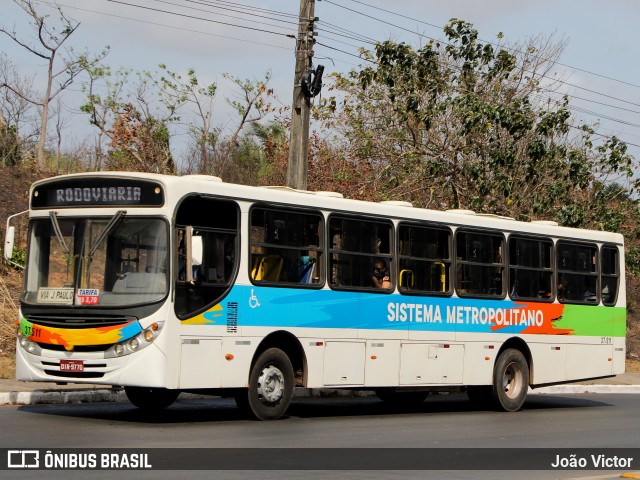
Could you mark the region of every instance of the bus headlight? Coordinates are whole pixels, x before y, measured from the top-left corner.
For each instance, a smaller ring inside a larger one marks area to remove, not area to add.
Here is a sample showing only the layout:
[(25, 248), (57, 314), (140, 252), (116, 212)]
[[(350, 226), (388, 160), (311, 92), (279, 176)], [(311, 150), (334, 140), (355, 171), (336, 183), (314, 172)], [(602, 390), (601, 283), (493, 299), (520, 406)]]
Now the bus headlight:
[(150, 329), (146, 329), (143, 333), (143, 338), (144, 336), (145, 341), (149, 343), (153, 341), (154, 337), (154, 332)]
[(41, 354), (43, 349), (39, 346), (37, 342), (30, 341), (28, 337), (20, 333), (18, 336), (18, 342), (19, 346), (29, 353), (34, 354)]
[(105, 358), (114, 358), (128, 355), (143, 349), (153, 343), (158, 336), (165, 322), (155, 322), (149, 326), (137, 335), (120, 343), (111, 346), (104, 354)]

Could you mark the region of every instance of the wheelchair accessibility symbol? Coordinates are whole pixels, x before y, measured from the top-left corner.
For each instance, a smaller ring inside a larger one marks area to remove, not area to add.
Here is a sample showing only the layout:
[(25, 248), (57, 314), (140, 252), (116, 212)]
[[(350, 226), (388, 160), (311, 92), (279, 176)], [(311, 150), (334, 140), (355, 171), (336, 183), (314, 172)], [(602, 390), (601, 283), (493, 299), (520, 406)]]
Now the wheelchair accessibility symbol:
[(251, 289), (251, 295), (249, 299), (249, 305), (252, 309), (256, 308), (260, 306), (260, 303), (258, 299), (255, 295), (254, 293), (254, 289)]

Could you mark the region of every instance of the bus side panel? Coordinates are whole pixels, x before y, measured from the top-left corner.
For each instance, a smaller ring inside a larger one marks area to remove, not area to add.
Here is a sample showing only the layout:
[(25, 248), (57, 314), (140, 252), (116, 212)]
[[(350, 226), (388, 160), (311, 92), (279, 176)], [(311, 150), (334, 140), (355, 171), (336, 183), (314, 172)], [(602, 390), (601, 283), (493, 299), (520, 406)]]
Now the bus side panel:
[(463, 377), (463, 360), (465, 347), (461, 344), (439, 343), (410, 343), (406, 342), (401, 344), (401, 358), (400, 385), (414, 385), (431, 384), (435, 385), (452, 384), (461, 384)]
[(399, 383), (400, 359), (400, 340), (371, 340), (367, 342), (365, 365), (365, 382), (367, 386), (397, 386)]
[(613, 355), (613, 374), (619, 375), (624, 373), (626, 369), (626, 345), (625, 338), (614, 337), (613, 342), (613, 346), (614, 350)]
[(580, 343), (569, 343), (567, 346), (567, 380), (577, 380), (581, 379), (608, 376), (613, 374), (613, 344), (600, 344), (601, 339), (598, 337), (583, 337)]
[(325, 386), (350, 385), (364, 385), (365, 371), (365, 342), (341, 341), (328, 341), (325, 348), (323, 382)]
[(567, 356), (566, 339), (562, 336), (553, 336), (546, 339), (545, 343), (533, 340), (527, 344), (531, 352), (532, 362), (530, 376), (530, 383), (536, 385), (566, 381), (566, 368)]
[(619, 334), (626, 321), (626, 312), (624, 308), (612, 307), (597, 307), (586, 305), (566, 305), (563, 317), (559, 324), (564, 324), (571, 329), (572, 334), (567, 337), (567, 380), (575, 380), (613, 375), (613, 357), (614, 349), (613, 345), (615, 336)]
[(324, 343), (324, 338), (310, 338), (306, 337), (300, 339), (306, 359), (306, 370), (305, 387), (310, 388), (322, 388), (323, 384), (324, 366), (324, 352), (325, 348)]
[(222, 341), (219, 339), (196, 337), (190, 337), (182, 336), (181, 353), (180, 388), (184, 389), (205, 388), (216, 388), (221, 386), (222, 348)]
[[(465, 385), (488, 385), (492, 383), (493, 369), (495, 362), (497, 353), (503, 340), (502, 335), (498, 339), (496, 335), (483, 335), (486, 341), (478, 341), (477, 337), (474, 341), (464, 340), (464, 359), (462, 360), (464, 364), (462, 383)], [(474, 335), (467, 335), (470, 337)]]

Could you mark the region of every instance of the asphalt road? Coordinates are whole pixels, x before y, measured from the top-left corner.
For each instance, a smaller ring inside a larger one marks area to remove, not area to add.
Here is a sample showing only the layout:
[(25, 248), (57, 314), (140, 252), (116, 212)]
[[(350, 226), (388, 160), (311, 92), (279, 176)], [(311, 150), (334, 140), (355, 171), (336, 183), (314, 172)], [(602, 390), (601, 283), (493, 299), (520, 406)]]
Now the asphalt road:
[[(121, 448), (141, 449), (148, 448), (283, 448), (294, 455), (313, 455), (313, 448), (430, 449), (425, 451), (436, 462), (439, 448), (448, 454), (463, 448), (474, 449), (486, 448), (498, 468), (506, 468), (499, 462), (503, 451), (506, 459), (516, 448), (557, 449), (562, 456), (572, 449), (606, 449), (609, 454), (640, 447), (640, 395), (530, 395), (521, 412), (503, 413), (475, 410), (464, 395), (432, 396), (419, 406), (408, 410), (390, 408), (375, 398), (307, 398), (295, 400), (286, 418), (273, 422), (257, 422), (242, 417), (230, 399), (191, 399), (179, 402), (161, 414), (144, 414), (128, 404), (117, 403), (11, 406), (0, 407), (0, 449)], [(640, 472), (640, 450), (631, 467), (608, 471), (529, 471), (520, 473), (494, 470), (481, 462), (481, 470), (429, 471), (384, 470), (376, 471), (281, 471), (267, 469), (263, 471), (181, 471), (76, 472), (47, 471), (46, 478), (141, 478), (157, 480), (167, 478), (222, 478), (226, 479), (255, 478), (258, 474), (261, 479), (326, 478), (370, 479), (375, 478), (591, 478), (628, 472)], [(0, 472), (2, 478), (42, 478), (42, 472), (8, 471)], [(251, 463), (260, 452), (246, 450), (247, 463), (239, 462), (238, 468), (262, 468), (262, 463)], [(376, 450), (362, 450), (361, 463), (368, 454), (377, 468)], [(288, 469), (287, 460), (281, 453), (272, 457)], [(389, 450), (384, 455), (403, 454), (403, 450)]]

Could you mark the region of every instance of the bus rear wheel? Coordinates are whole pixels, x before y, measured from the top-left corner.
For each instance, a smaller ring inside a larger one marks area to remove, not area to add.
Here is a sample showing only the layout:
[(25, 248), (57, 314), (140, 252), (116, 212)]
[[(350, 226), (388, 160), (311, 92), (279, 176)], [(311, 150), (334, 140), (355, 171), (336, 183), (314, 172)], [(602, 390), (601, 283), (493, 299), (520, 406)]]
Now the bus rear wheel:
[(137, 387), (126, 386), (124, 389), (129, 401), (135, 406), (141, 409), (151, 411), (157, 411), (165, 409), (175, 402), (180, 392), (179, 390), (173, 390), (161, 388)]
[[(289, 358), (281, 349), (271, 348), (262, 353), (253, 365), (249, 379), (249, 387), (247, 391), (247, 402), (251, 414), (260, 420), (275, 420), (283, 416), (290, 404), (293, 395), (294, 377), (293, 367)], [(242, 407), (244, 403), (244, 398), (240, 401), (236, 398), (238, 405)]]
[(513, 349), (506, 349), (499, 357), (494, 368), (493, 381), (493, 395), (495, 402), (495, 406), (500, 410), (511, 412), (519, 410), (522, 406), (527, 396), (529, 384), (529, 369), (528, 364), (524, 356), (519, 350)]

